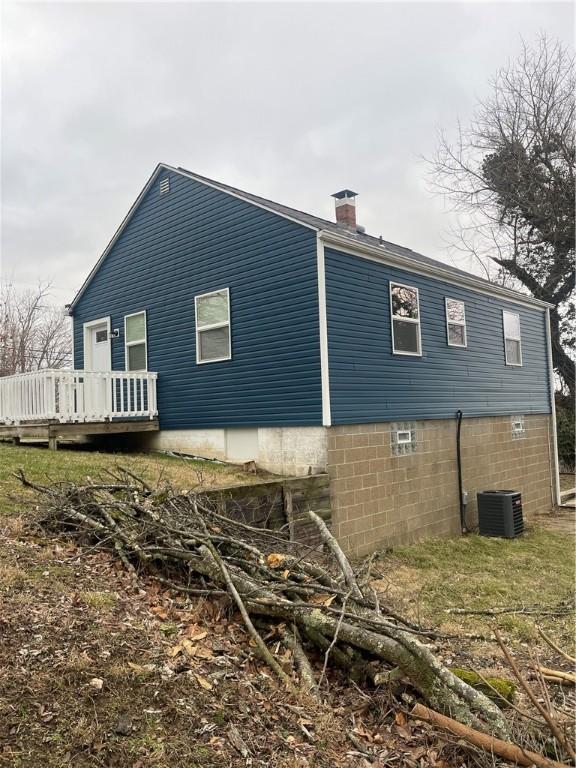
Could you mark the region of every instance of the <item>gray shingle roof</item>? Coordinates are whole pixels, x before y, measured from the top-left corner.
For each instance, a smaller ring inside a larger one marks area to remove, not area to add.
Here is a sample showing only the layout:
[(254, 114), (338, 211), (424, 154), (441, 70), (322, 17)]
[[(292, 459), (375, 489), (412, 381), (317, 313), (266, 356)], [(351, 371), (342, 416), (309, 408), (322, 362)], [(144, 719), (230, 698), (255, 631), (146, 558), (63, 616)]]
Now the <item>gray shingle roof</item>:
[[(472, 274), (435, 259), (389, 241), (360, 232), (353, 232), (337, 225), (336, 223), (253, 194), (209, 178), (178, 166), (177, 170), (187, 174), (201, 181), (205, 181), (212, 186), (239, 196), (257, 204), (262, 205), (283, 215), (288, 216), (316, 229), (333, 232), (347, 239), (352, 243), (365, 244), (373, 246), (379, 246), (389, 252), (428, 266), (448, 268), (455, 273), (468, 277)], [(474, 274), (473, 277), (494, 287), (491, 282)]]

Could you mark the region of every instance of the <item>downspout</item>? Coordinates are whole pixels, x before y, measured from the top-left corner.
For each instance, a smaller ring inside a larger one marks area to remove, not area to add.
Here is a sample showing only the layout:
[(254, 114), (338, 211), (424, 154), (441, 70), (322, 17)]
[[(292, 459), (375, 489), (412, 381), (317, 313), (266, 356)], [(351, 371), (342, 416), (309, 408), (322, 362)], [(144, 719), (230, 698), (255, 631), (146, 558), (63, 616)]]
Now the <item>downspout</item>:
[(548, 361), (550, 395), (552, 430), (552, 443), (553, 467), (552, 490), (552, 505), (561, 505), (561, 494), (559, 472), (558, 443), (557, 436), (557, 427), (555, 401), (555, 388), (553, 360), (551, 338), (550, 315), (550, 309), (546, 307), (546, 330)]
[(467, 501), (463, 490), (462, 471), (461, 448), (461, 430), (463, 413), (460, 409), (456, 413), (457, 424), (456, 439), (457, 463), (458, 480), (459, 502), (461, 532), (465, 534), (470, 532), (466, 522), (466, 515)]

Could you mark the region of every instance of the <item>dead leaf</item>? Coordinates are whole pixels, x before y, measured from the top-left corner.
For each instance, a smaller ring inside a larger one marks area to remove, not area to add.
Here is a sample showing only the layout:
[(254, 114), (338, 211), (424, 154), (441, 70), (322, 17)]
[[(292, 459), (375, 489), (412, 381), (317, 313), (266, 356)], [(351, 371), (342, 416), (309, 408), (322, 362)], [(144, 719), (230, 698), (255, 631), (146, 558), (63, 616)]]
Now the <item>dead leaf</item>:
[(103, 687), (104, 683), (103, 679), (95, 677), (90, 680), (88, 684), (96, 690), (100, 691)]
[(190, 640), (195, 641), (201, 640), (207, 637), (208, 632), (197, 627), (197, 625), (189, 625), (184, 631), (185, 636)]
[(407, 719), (403, 712), (399, 711), (395, 713), (395, 723), (400, 726), (405, 726), (407, 723)]
[(280, 567), (286, 558), (285, 559), (285, 555), (277, 553), (272, 553), (267, 556), (266, 560), (269, 567), (274, 569)]
[(330, 606), (337, 596), (335, 594), (317, 593), (310, 597), (309, 602), (320, 605)]
[(214, 689), (211, 683), (204, 677), (198, 674), (194, 674), (199, 684), (205, 689), (210, 691)]

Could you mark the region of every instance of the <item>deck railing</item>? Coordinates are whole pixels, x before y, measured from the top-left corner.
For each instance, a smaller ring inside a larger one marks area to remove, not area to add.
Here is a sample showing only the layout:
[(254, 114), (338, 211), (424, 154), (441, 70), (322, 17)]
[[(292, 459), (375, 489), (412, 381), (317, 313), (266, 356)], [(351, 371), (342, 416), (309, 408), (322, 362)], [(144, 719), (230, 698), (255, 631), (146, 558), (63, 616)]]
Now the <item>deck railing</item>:
[(146, 372), (92, 371), (46, 369), (0, 378), (0, 424), (19, 424), (27, 422), (52, 421), (64, 422), (94, 422), (136, 417), (153, 419), (157, 414), (156, 385), (157, 373)]

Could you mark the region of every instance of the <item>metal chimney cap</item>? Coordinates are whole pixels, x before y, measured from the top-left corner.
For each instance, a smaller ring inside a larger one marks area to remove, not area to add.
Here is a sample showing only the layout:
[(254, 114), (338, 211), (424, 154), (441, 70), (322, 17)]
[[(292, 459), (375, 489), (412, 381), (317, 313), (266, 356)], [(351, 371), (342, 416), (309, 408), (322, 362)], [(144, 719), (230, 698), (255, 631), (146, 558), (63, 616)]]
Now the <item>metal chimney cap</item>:
[(331, 196), (337, 199), (349, 198), (353, 198), (357, 196), (358, 193), (352, 191), (348, 189), (345, 189), (331, 195)]

